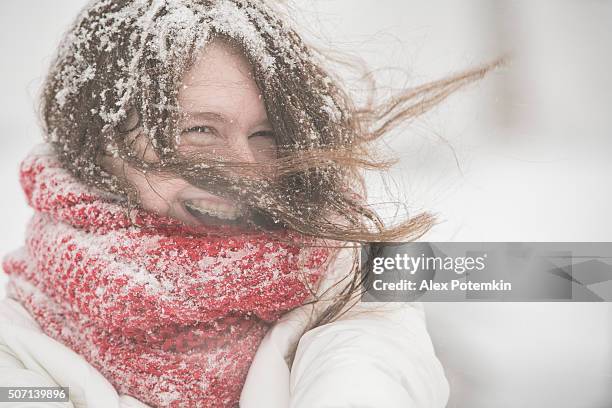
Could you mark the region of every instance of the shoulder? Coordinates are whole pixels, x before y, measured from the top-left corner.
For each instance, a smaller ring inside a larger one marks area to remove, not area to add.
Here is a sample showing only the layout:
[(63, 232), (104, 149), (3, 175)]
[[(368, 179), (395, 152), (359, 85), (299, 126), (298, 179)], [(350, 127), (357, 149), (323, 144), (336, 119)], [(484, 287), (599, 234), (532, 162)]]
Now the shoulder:
[(18, 302), (10, 298), (0, 299), (0, 386), (65, 386), (70, 388), (70, 402), (62, 406), (73, 408), (146, 408), (146, 405), (128, 396), (119, 396), (113, 386), (91, 365), (82, 357), (61, 343), (46, 335), (25, 308)]
[[(317, 358), (325, 352), (335, 353), (346, 352), (348, 345), (353, 350), (363, 350), (369, 356), (378, 352), (377, 347), (384, 349), (380, 351), (390, 355), (393, 350), (400, 353), (393, 358), (401, 359), (405, 356), (416, 352), (433, 355), (433, 346), (426, 327), (424, 309), (420, 303), (369, 303), (359, 302), (339, 319), (307, 331), (299, 340), (297, 360), (302, 359)], [(351, 355), (351, 361), (355, 361), (366, 356)], [(398, 365), (398, 370), (406, 367)]]
[(449, 387), (442, 366), (437, 358), (427, 330), (422, 305), (418, 303), (359, 303), (341, 319), (315, 328), (305, 333), (300, 340), (291, 372), (290, 384), (292, 403), (294, 407), (348, 406), (355, 402), (365, 407), (387, 406), (392, 407), (444, 407), (448, 399)]

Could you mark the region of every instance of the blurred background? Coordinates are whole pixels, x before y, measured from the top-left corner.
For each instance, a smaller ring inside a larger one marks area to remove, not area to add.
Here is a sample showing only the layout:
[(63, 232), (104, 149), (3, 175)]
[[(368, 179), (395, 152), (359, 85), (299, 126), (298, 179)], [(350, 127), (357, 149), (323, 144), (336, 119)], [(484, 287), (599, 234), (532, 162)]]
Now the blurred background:
[[(439, 224), (423, 239), (430, 241), (612, 241), (612, 188), (608, 179), (612, 169), (612, 12), (612, 0), (462, 0), (376, 0), (290, 0), (290, 15), (301, 25), (306, 37), (321, 48), (331, 48), (362, 57), (377, 78), (382, 95), (489, 62), (503, 55), (510, 55), (507, 65), (455, 95), (428, 114), (388, 136), (386, 149), (401, 159), (389, 177), (370, 177), (371, 197), (384, 202), (390, 194), (408, 205), (409, 212), (430, 211), (438, 216)], [(531, 407), (603, 408), (612, 406), (612, 303), (433, 304), (426, 304), (430, 332), (451, 384), (450, 408)], [(30, 215), (17, 180), (17, 165), (31, 147), (41, 141), (36, 99), (49, 62), (62, 35), (85, 0), (4, 0), (0, 5), (1, 82), (0, 105), (0, 179), (2, 183), (0, 252), (4, 254), (22, 244), (24, 227)], [(350, 88), (360, 86), (348, 72), (341, 72)]]

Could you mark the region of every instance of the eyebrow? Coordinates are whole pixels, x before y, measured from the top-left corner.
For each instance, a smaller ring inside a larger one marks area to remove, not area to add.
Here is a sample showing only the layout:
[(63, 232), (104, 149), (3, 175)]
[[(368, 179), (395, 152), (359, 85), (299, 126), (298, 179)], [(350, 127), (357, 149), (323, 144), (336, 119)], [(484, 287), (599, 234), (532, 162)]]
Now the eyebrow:
[[(203, 119), (216, 121), (222, 123), (232, 123), (228, 118), (221, 114), (216, 112), (204, 111), (189, 111), (184, 113), (187, 117), (191, 117), (199, 119)], [(267, 117), (259, 122), (256, 126), (261, 126), (265, 125), (271, 127), (271, 123)]]
[(229, 123), (230, 121), (224, 116), (218, 113), (214, 112), (185, 112), (185, 116), (203, 119), (212, 120), (224, 123)]

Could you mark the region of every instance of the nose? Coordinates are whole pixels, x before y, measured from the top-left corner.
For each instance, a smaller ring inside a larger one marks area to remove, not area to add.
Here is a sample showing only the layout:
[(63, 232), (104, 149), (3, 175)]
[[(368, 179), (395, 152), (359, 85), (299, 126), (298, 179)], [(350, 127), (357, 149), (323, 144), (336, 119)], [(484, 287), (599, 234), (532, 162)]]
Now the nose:
[(249, 143), (249, 140), (247, 136), (241, 135), (242, 136), (233, 138), (233, 141), (230, 146), (230, 154), (232, 155), (232, 159), (243, 162), (254, 163), (256, 162), (256, 158), (255, 153)]

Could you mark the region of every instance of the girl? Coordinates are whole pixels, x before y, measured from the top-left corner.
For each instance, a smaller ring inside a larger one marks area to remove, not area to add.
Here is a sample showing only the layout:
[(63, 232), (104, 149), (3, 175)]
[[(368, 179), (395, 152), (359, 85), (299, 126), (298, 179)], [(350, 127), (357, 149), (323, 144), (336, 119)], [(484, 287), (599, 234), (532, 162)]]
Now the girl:
[(86, 7), (62, 42), (42, 94), (42, 111), (47, 143), (24, 160), (19, 173), (26, 198), (35, 211), (24, 248), (6, 257), (3, 266), (10, 279), (0, 313), (0, 383), (4, 386), (70, 386), (70, 407), (236, 407), (375, 407), (444, 407), (449, 388), (426, 331), (423, 312), (418, 304), (360, 304), (360, 276), (354, 255), (357, 242), (418, 239), (433, 223), (428, 213), (387, 227), (367, 204), (359, 170), (386, 167), (372, 156), (370, 144), (404, 121), (422, 113), (461, 86), (483, 76), (489, 66), (404, 92), (385, 102), (358, 107), (324, 67), (324, 57), (308, 47), (272, 6), (257, 0), (97, 0)]

